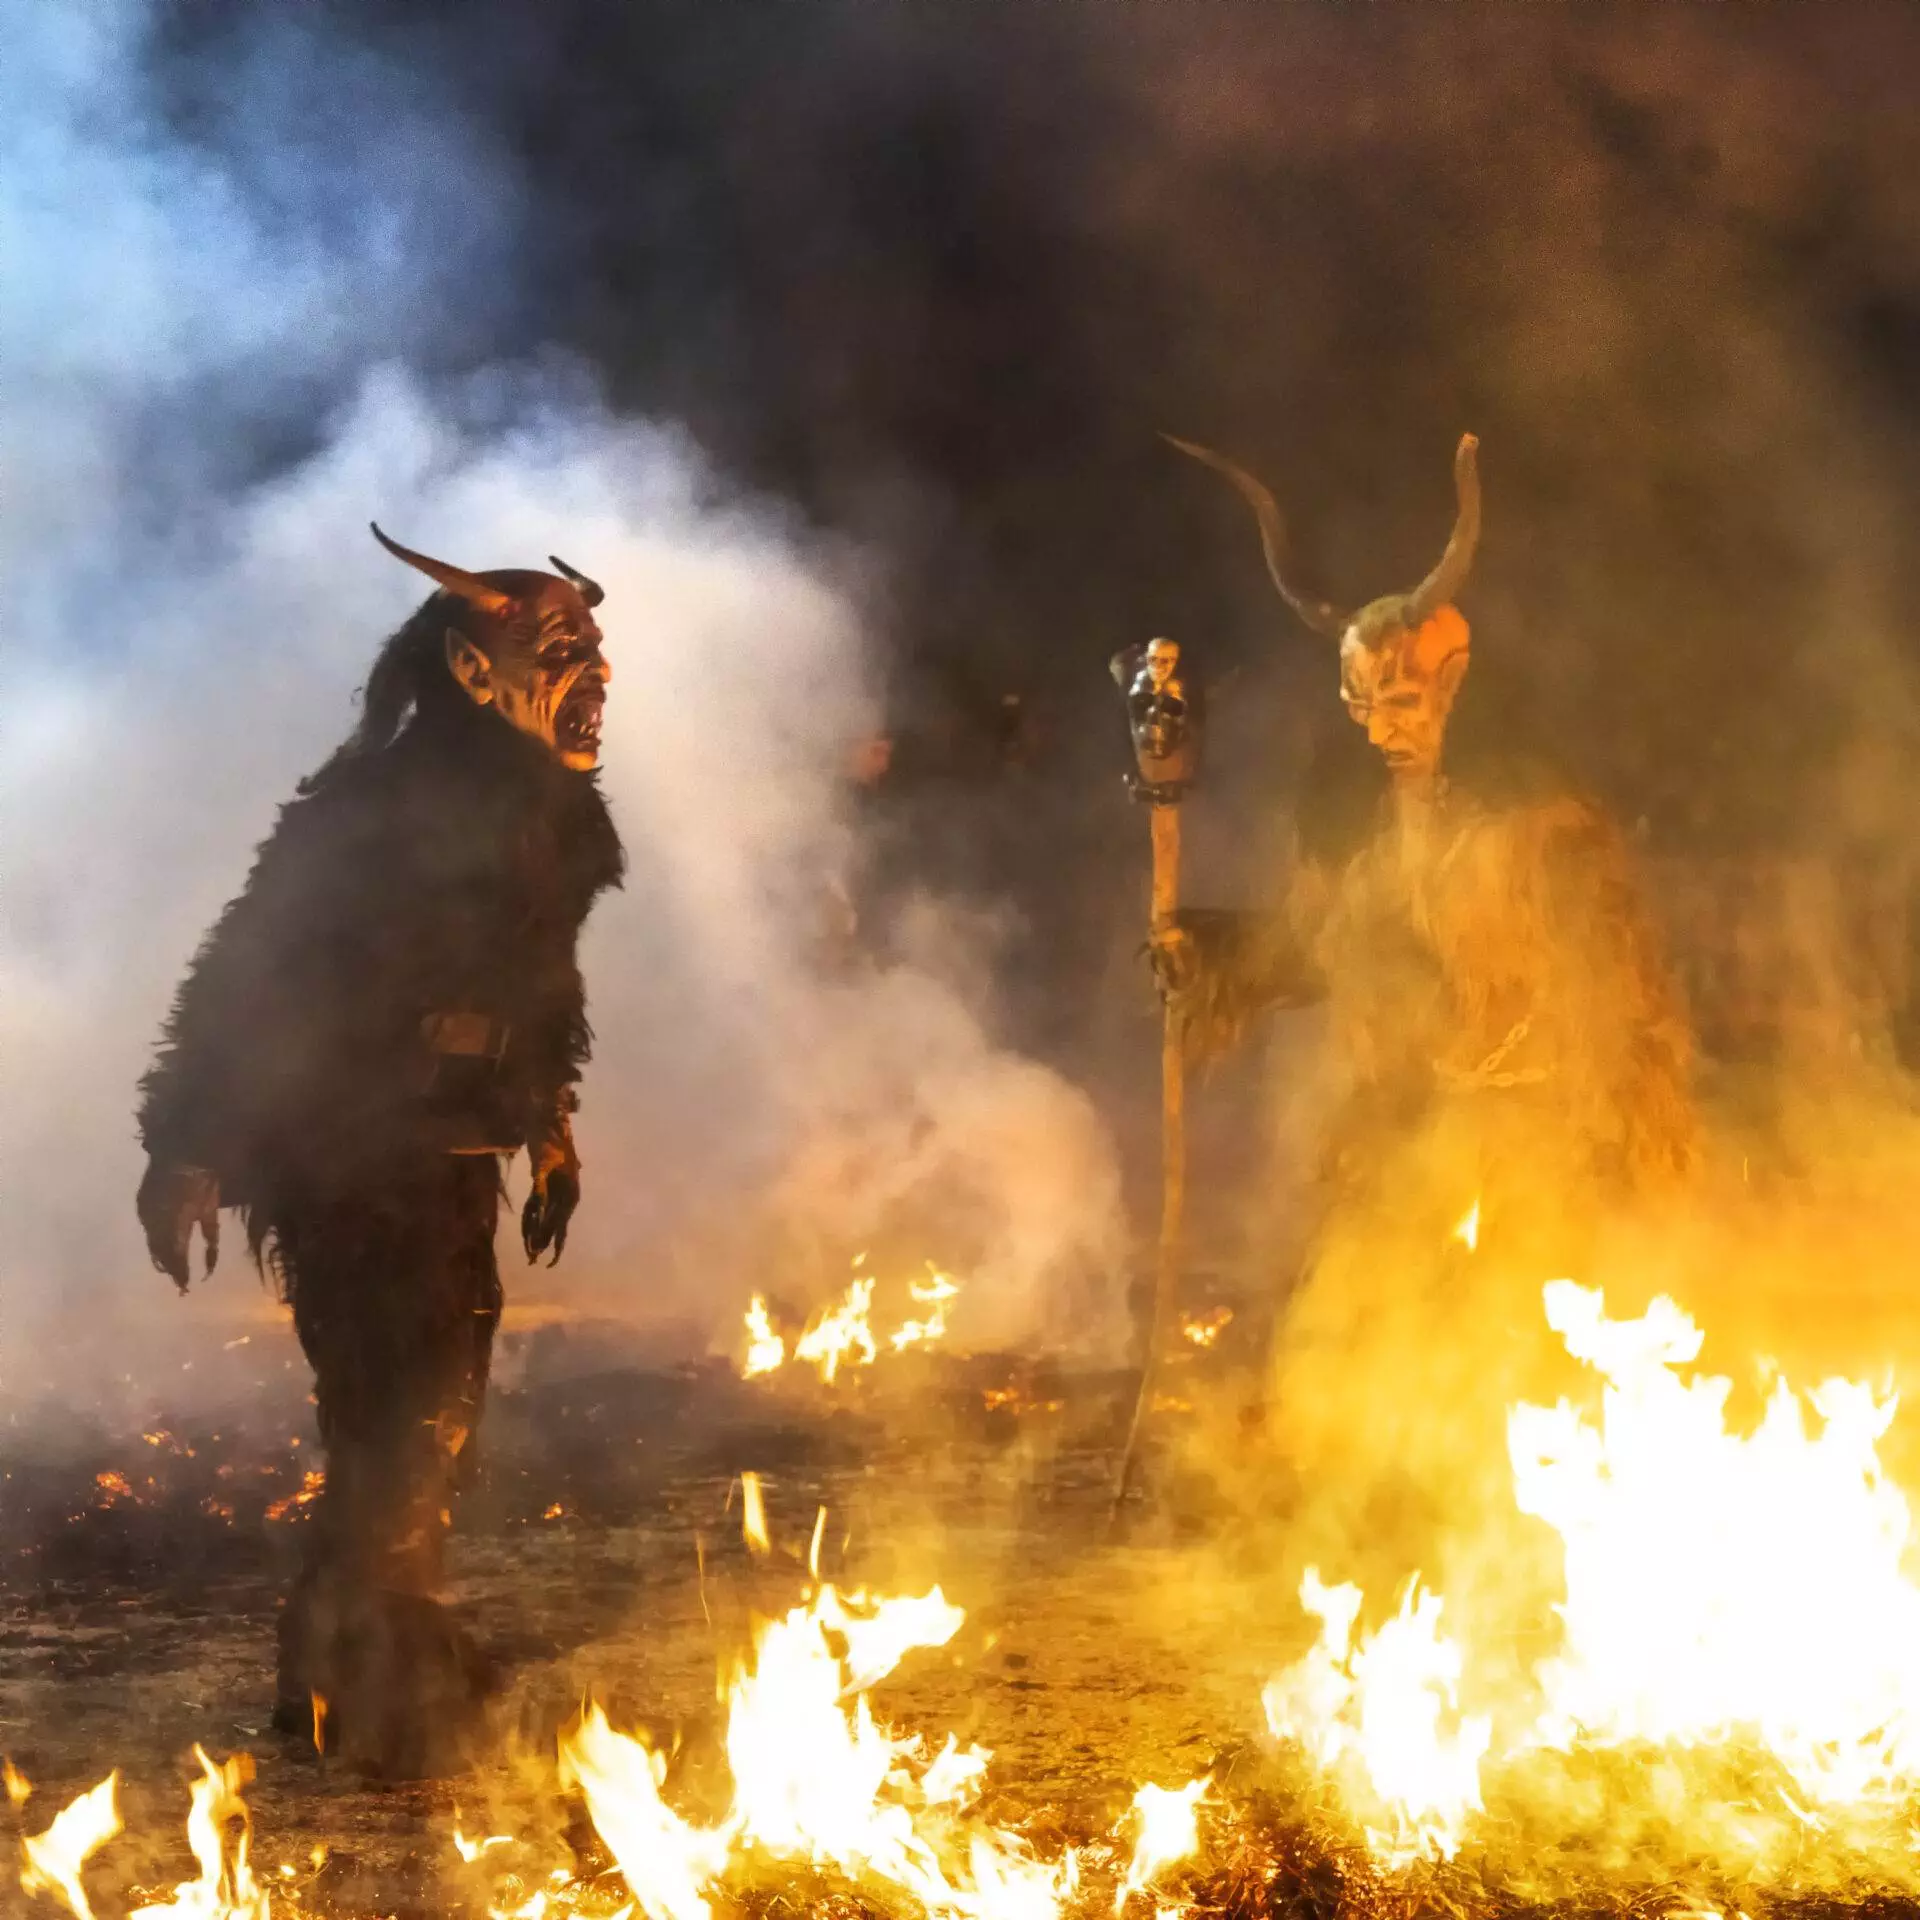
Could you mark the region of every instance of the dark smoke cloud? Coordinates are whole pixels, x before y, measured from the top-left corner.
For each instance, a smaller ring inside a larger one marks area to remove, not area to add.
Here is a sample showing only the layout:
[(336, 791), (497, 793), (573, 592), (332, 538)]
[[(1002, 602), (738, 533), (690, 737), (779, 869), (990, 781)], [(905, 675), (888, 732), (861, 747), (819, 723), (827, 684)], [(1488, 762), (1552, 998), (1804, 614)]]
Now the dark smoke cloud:
[(581, 344), (622, 393), (685, 415), (728, 462), (875, 536), (911, 566), (906, 647), (952, 668), (1040, 684), (1098, 728), (1087, 668), (1107, 639), (1169, 625), (1259, 664), (1284, 621), (1266, 601), (1243, 525), (1151, 439), (1166, 424), (1230, 443), (1261, 464), (1294, 507), (1301, 547), (1333, 592), (1361, 595), (1423, 567), (1446, 512), (1446, 452), (1463, 425), (1484, 435), (1491, 529), (1475, 594), (1486, 680), (1580, 771), (1689, 830), (1774, 831), (1858, 715), (1837, 593), (1902, 604), (1910, 567), (1890, 536), (1919, 478), (1920, 282), (1906, 97), (1920, 29), (1891, 9), (1846, 5), (1728, 17), (1703, 9), (948, 8), (829, 5), (741, 17), (688, 7), (619, 11), (563, 1), (534, 15), (510, 5), (356, 13), (513, 132), (552, 265), (531, 296), (545, 330)]

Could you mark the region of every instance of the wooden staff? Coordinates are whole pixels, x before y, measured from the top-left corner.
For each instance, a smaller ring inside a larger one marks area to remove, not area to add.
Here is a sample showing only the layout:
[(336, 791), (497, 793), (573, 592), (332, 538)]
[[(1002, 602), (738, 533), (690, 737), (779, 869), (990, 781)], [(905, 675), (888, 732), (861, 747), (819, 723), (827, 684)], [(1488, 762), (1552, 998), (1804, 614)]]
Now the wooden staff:
[[(1140, 773), (1129, 781), (1134, 797), (1148, 805), (1152, 850), (1149, 934), (1156, 943), (1176, 929), (1180, 889), (1181, 805), (1196, 770), (1198, 743), (1197, 716), (1178, 671), (1179, 647), (1169, 640), (1155, 639), (1146, 648), (1117, 655), (1111, 669), (1126, 695)], [(1138, 1392), (1116, 1487), (1112, 1515), (1116, 1521), (1132, 1487), (1144, 1426), (1151, 1412), (1163, 1353), (1177, 1309), (1185, 1195), (1184, 1042), (1182, 1024), (1170, 995), (1163, 996), (1162, 1067), (1162, 1203), (1151, 1312)]]

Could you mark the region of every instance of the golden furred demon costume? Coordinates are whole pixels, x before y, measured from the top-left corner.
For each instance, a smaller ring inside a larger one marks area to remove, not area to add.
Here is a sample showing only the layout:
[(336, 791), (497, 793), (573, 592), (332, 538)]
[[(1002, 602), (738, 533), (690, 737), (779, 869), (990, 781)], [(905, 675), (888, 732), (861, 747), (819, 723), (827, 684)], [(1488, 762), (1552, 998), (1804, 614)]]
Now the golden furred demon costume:
[[(1155, 946), (1162, 983), (1197, 1052), (1223, 1046), (1262, 1008), (1324, 1006), (1334, 1089), (1310, 1205), (1315, 1223), (1304, 1271), (1281, 1309), (1267, 1415), (1304, 1472), (1323, 1481), (1353, 1467), (1356, 1487), (1402, 1471), (1445, 1473), (1431, 1438), (1452, 1409), (1492, 1405), (1496, 1448), (1504, 1355), (1491, 1351), (1517, 1326), (1531, 1339), (1541, 1283), (1580, 1268), (1607, 1208), (1647, 1195), (1692, 1160), (1691, 1041), (1620, 832), (1597, 806), (1559, 791), (1506, 800), (1451, 784), (1442, 765), (1447, 724), (1469, 664), (1469, 628), (1453, 603), (1470, 569), (1481, 525), (1476, 441), (1466, 436), (1456, 458), (1457, 521), (1443, 556), (1420, 586), (1347, 613), (1300, 591), (1288, 580), (1283, 524), (1271, 495), (1254, 477), (1204, 448), (1174, 443), (1227, 476), (1255, 509), (1271, 579), (1297, 616), (1338, 644), (1341, 701), (1386, 765), (1387, 791), (1362, 843), (1333, 857), (1304, 852), (1275, 913), (1188, 912)], [(1484, 1340), (1463, 1325), (1475, 1299), (1494, 1328)]]
[(593, 901), (622, 876), (622, 849), (595, 777), (608, 671), (593, 613), (602, 591), (573, 570), (469, 573), (397, 547), (381, 543), (440, 587), (388, 641), (369, 675), (359, 728), (283, 810), (241, 893), (225, 910), (191, 965), (143, 1091), (139, 1125), (150, 1160), (137, 1203), (153, 1260), (185, 1290), (195, 1227), (214, 1265), (221, 1207), (240, 1210), (253, 1252), (277, 1276), (312, 1367), (326, 1471), (301, 1574), (281, 1620), (277, 1723), (299, 1732), (324, 1724), (326, 1748), (398, 1775), (450, 1764), (485, 1687), (483, 1664), (438, 1605), (443, 1539), (482, 1403), (502, 1296), (493, 1243), (504, 1158), (525, 1148), (533, 1181), (520, 1226), (528, 1258), (561, 1253), (580, 1188), (570, 1120), (590, 1038), (575, 944)]

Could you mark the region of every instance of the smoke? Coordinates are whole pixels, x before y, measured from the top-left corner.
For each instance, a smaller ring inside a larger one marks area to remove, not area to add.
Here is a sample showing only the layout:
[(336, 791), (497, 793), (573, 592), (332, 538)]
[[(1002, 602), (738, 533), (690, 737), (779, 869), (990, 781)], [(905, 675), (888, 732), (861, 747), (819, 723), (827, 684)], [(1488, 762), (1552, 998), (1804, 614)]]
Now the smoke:
[[(3, 550), (29, 669), (7, 710), (8, 997), (17, 1301), (124, 1299), (125, 1091), (179, 960), (233, 883), (274, 802), (344, 731), (351, 688), (408, 590), (364, 543), (364, 519), (479, 564), (558, 551), (609, 581), (618, 660), (608, 778), (636, 855), (633, 887), (595, 921), (589, 958), (603, 1042), (583, 1125), (591, 1192), (558, 1299), (620, 1303), (696, 1333), (737, 1279), (808, 1295), (869, 1242), (891, 1261), (958, 1253), (990, 1336), (1109, 1267), (1116, 1176), (1086, 1100), (993, 1038), (1017, 1030), (1144, 1139), (1152, 1052), (1119, 956), (1138, 918), (1139, 819), (1111, 797), (1123, 744), (1101, 662), (1120, 643), (1170, 631), (1222, 695), (1187, 853), (1195, 900), (1271, 898), (1309, 751), (1351, 746), (1329, 663), (1275, 607), (1238, 506), (1154, 440), (1162, 426), (1230, 446), (1274, 483), (1313, 585), (1356, 598), (1417, 577), (1448, 523), (1447, 454), (1463, 427), (1482, 435), (1488, 529), (1467, 602), (1476, 651), (1456, 730), (1462, 777), (1520, 755), (1552, 760), (1638, 829), (1703, 1020), (1716, 980), (1764, 974), (1821, 1010), (1823, 1058), (1887, 1048), (1901, 1009), (1831, 905), (1869, 872), (1898, 921), (1912, 867), (1914, 562), (1897, 534), (1917, 502), (1920, 278), (1903, 73), (1914, 28), (1871, 7), (1776, 12), (1732, 38), (1718, 17), (1071, 8), (939, 13), (828, 5), (757, 21), (469, 0), (455, 9), (343, 0), (323, 22), (214, 8), (158, 43), (132, 4), (36, 23), (6, 79), (5, 219), (19, 238), (2, 343), (17, 379)], [(966, 795), (919, 844), (988, 886), (900, 908), (864, 974), (821, 977), (813, 905), (875, 852), (837, 797), (838, 760), (905, 663), (925, 683), (1020, 691), (1051, 728), (1049, 756), (999, 814)], [(1296, 1163), (1312, 1156), (1317, 1039), (1304, 1019), (1277, 1038), (1287, 1150), (1262, 1153), (1250, 1073), (1195, 1094), (1195, 1241), (1243, 1239), (1252, 1283), (1285, 1291)], [(1826, 1071), (1797, 1063), (1769, 1097), (1815, 1111)], [(1790, 852), (1757, 889), (1714, 859)]]
[[(615, 415), (577, 364), (489, 356), (511, 333), (523, 211), (508, 167), (445, 97), (393, 62), (295, 26), (263, 25), (219, 70), (246, 103), (185, 134), (161, 118), (147, 14), (130, 3), (36, 18), (6, 69), (2, 215), (15, 240), (3, 345), (19, 397), (4, 467), (12, 684), (1, 722), (5, 1155), (0, 1355), (11, 1406), (41, 1387), (121, 1382), (136, 1401), (158, 1375), (244, 1337), (281, 1367), (290, 1351), (231, 1247), (211, 1289), (183, 1306), (148, 1268), (133, 1219), (132, 1093), (176, 977), (292, 786), (350, 727), (352, 695), (379, 641), (418, 601), (419, 584), (374, 548), (366, 521), (471, 565), (530, 564), (555, 549), (605, 583), (615, 680), (606, 747), (608, 792), (633, 857), (628, 889), (598, 910), (584, 956), (598, 1041), (580, 1132), (588, 1192), (566, 1268), (534, 1280), (533, 1299), (644, 1322), (684, 1350), (731, 1325), (756, 1286), (814, 1297), (874, 1230), (948, 1232), (913, 1254), (968, 1262), (974, 1297), (954, 1333), (979, 1344), (1112, 1335), (1118, 1189), (1110, 1144), (1086, 1097), (994, 1040), (993, 924), (921, 895), (886, 957), (833, 972), (820, 959), (824, 908), (863, 857), (842, 790), (847, 750), (880, 716), (882, 574), (776, 500), (725, 488), (683, 430)], [(853, 1171), (824, 1191), (807, 1171), (836, 1141)]]

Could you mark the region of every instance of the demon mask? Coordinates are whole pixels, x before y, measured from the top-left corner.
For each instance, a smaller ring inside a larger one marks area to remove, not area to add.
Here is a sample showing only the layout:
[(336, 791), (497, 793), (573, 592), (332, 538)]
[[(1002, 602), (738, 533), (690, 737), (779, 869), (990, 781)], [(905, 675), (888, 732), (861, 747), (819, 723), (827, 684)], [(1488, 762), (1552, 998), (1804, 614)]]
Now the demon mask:
[(1287, 580), (1285, 525), (1271, 493), (1247, 471), (1209, 449), (1168, 436), (1172, 445), (1225, 475), (1255, 509), (1269, 575), (1283, 599), (1308, 626), (1338, 641), (1342, 698), (1351, 717), (1362, 726), (1397, 780), (1427, 780), (1438, 772), (1447, 721), (1469, 662), (1469, 627), (1451, 603), (1468, 577), (1481, 526), (1475, 436), (1461, 438), (1455, 459), (1456, 520), (1446, 548), (1431, 572), (1411, 592), (1380, 597), (1349, 613), (1297, 589)]
[(540, 743), (566, 767), (584, 772), (598, 765), (602, 720), (610, 671), (592, 610), (604, 599), (602, 588), (555, 557), (556, 574), (517, 569), (472, 573), (407, 549), (391, 540), (375, 525), (371, 531), (390, 553), (436, 582), (447, 596), (446, 658), (449, 671), (473, 702), (494, 708), (503, 720)]

